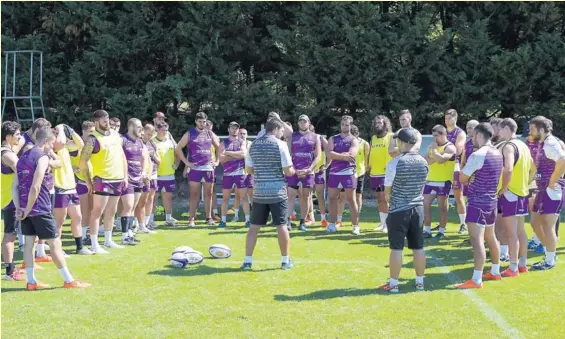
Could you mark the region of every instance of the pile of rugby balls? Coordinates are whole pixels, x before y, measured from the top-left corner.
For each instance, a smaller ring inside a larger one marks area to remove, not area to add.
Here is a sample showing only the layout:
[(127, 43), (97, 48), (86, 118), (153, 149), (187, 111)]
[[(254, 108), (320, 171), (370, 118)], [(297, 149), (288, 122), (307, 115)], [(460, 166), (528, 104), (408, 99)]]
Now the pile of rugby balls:
[[(172, 266), (176, 268), (184, 268), (190, 265), (197, 265), (203, 262), (205, 256), (200, 252), (188, 246), (181, 246), (174, 249), (171, 256), (170, 261)], [(214, 258), (218, 259), (229, 258), (231, 255), (231, 249), (225, 245), (218, 244), (210, 246), (209, 251), (210, 255)]]

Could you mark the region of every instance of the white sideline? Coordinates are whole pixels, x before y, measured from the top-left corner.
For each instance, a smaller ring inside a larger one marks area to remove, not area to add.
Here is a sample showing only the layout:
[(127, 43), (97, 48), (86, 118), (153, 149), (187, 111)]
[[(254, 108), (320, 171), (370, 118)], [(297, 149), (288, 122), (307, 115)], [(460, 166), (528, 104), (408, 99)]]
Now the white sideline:
[[(503, 316), (499, 313), (472, 290), (470, 289), (459, 290), (468, 297), (486, 317), (488, 319), (495, 323), (502, 331), (504, 336), (506, 337), (515, 339), (523, 337), (519, 330), (508, 323)], [(443, 264), (440, 260), (433, 256), (429, 257), (441, 272), (447, 275), (448, 278), (454, 285), (462, 281), (457, 275), (450, 271), (448, 267)]]
[[(509, 324), (502, 315), (493, 308), (472, 290), (459, 290), (471, 300), (485, 317), (495, 323), (502, 331), (504, 336), (513, 339), (519, 339), (524, 338), (518, 329)], [(297, 259), (294, 263), (298, 265), (319, 264), (339, 264), (347, 265), (351, 264), (364, 265), (378, 265), (379, 261), (373, 260), (311, 260), (309, 259), (305, 260)], [(453, 264), (461, 264), (461, 261), (447, 261), (443, 262), (434, 256), (428, 256), (428, 260), (442, 273), (446, 274), (450, 282), (454, 284), (461, 282), (461, 280), (457, 275), (450, 271), (446, 265)], [(280, 265), (280, 260), (253, 260), (253, 264), (266, 265)], [(222, 260), (216, 261), (219, 265), (232, 266), (241, 264), (240, 260), (232, 260), (226, 261)], [(388, 262), (382, 262), (383, 265)]]

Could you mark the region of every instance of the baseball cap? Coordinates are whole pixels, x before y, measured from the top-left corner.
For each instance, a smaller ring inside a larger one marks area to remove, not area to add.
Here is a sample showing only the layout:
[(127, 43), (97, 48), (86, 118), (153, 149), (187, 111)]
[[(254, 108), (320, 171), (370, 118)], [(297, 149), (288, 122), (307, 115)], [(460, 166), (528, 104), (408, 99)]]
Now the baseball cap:
[(155, 118), (163, 118), (165, 119), (166, 117), (164, 113), (162, 112), (156, 112), (155, 114)]
[(299, 116), (298, 121), (304, 120), (309, 121), (310, 121), (309, 117), (307, 115), (303, 114)]
[(418, 136), (416, 130), (412, 128), (401, 128), (394, 136), (394, 138), (406, 143), (412, 144), (416, 144), (418, 140)]
[(229, 123), (229, 126), (235, 126), (240, 127), (240, 126), (237, 122), (233, 121)]

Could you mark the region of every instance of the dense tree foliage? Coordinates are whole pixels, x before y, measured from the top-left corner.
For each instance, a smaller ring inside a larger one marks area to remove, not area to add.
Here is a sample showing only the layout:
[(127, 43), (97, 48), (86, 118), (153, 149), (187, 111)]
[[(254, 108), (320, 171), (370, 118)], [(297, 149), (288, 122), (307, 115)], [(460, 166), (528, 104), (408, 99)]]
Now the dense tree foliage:
[(44, 97), (50, 119), (69, 122), (76, 126), (95, 109), (102, 108), (123, 119), (135, 116), (147, 121), (156, 110), (166, 111), (170, 117), (173, 132), (178, 135), (191, 124), (193, 115), (200, 110), (206, 110), (222, 134), (230, 120), (237, 120), (256, 133), (269, 110), (280, 110), (284, 119), (294, 120), (301, 113), (309, 113), (319, 132), (334, 133), (340, 114), (351, 114), (358, 122), (362, 131), (368, 132), (370, 119), (376, 114), (385, 114), (392, 118), (399, 109), (408, 108), (415, 113), (415, 125), (425, 132), (441, 120), (441, 111), (454, 107), (462, 114), (462, 123), (471, 118), (486, 119), (491, 116), (514, 117), (520, 124), (530, 117), (540, 114), (553, 118), (559, 135), (565, 126), (565, 3), (553, 2), (265, 2), (4, 2), (2, 8), (2, 50), (38, 49), (44, 52)]

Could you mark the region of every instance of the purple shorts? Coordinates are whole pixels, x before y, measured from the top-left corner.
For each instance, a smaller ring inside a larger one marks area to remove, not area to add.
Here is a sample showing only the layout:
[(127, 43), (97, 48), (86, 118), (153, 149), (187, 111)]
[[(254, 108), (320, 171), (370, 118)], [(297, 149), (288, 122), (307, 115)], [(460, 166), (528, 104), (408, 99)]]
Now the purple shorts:
[(75, 178), (76, 180), (76, 190), (78, 195), (80, 196), (88, 193), (88, 188), (85, 182), (77, 178)]
[[(528, 215), (528, 211), (529, 201), (528, 197), (523, 197), (517, 196), (509, 192), (504, 195), (500, 196), (498, 200), (498, 211), (502, 217), (523, 216)], [(507, 194), (511, 196), (510, 201), (507, 197)]]
[(349, 189), (356, 189), (357, 185), (357, 178), (353, 175), (343, 175), (329, 174), (328, 181), (328, 188)]
[(160, 192), (174, 192), (176, 189), (176, 182), (173, 178), (173, 180), (163, 180), (157, 179), (157, 191)]
[(191, 169), (188, 175), (188, 178), (189, 182), (209, 183), (213, 183), (215, 178), (215, 172), (213, 171), (203, 171)]
[(249, 174), (245, 176), (244, 186), (247, 188), (253, 188), (254, 186), (254, 180), (253, 175)]
[(157, 180), (155, 179), (150, 179), (149, 183), (148, 185), (144, 185), (143, 188), (142, 192), (145, 193), (149, 192), (151, 190), (157, 190)]
[(123, 188), (123, 181), (106, 181), (96, 177), (93, 180), (93, 194), (107, 196), (120, 196)]
[(73, 191), (75, 190), (68, 190), (66, 191), (71, 191), (74, 193), (65, 193), (65, 190), (58, 189), (56, 188), (55, 198), (54, 203), (54, 208), (66, 208), (72, 205), (78, 205), (80, 204), (80, 200), (78, 194)]
[(385, 187), (384, 183), (385, 181), (385, 177), (383, 176), (371, 176), (370, 179), (370, 187), (376, 192), (380, 192), (384, 191), (384, 187)]
[(240, 189), (242, 188), (246, 188), (245, 181), (246, 181), (246, 177), (245, 175), (241, 175), (227, 176), (224, 175), (222, 181), (222, 189), (226, 190), (230, 190), (235, 187)]
[(460, 182), (460, 171), (456, 171), (455, 173), (454, 171), (453, 177), (452, 188), (455, 190), (459, 190), (462, 188), (462, 184)]
[(143, 182), (129, 182), (127, 188), (122, 190), (122, 196), (137, 193), (141, 193), (143, 190), (143, 186), (144, 186)]
[(443, 187), (440, 187), (426, 184), (424, 188), (423, 194), (426, 195), (437, 194), (437, 196), (444, 196), (448, 197), (451, 189), (451, 184), (448, 180)]
[(533, 212), (541, 214), (560, 214), (563, 206), (563, 197), (565, 190), (562, 185), (562, 188), (560, 192), (558, 191), (549, 190), (550, 192), (548, 194), (548, 188), (540, 189), (538, 193), (536, 194), (533, 206)]
[(296, 174), (290, 177), (287, 177), (287, 182), (289, 187), (296, 189), (300, 186), (304, 188), (313, 188), (314, 186), (314, 174), (309, 174), (302, 178), (298, 178)]
[(495, 224), (497, 216), (497, 208), (487, 211), (485, 211), (479, 208), (471, 206), (467, 206), (467, 212), (465, 222), (468, 223), (474, 223), (481, 227), (485, 227), (492, 226)]
[(325, 179), (326, 179), (325, 171), (322, 171), (315, 173), (314, 177), (314, 181), (315, 185), (325, 185), (326, 181)]

